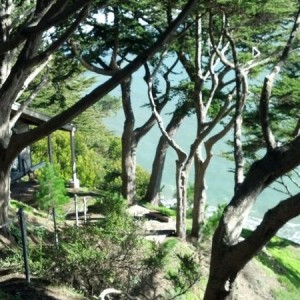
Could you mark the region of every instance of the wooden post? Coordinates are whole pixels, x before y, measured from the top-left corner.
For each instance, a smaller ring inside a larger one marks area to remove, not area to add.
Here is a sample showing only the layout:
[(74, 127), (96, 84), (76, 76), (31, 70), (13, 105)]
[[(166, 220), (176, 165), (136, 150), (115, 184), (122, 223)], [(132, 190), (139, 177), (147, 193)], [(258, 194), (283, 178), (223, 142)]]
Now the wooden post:
[(21, 230), (22, 240), (23, 256), (24, 260), (24, 264), (26, 280), (29, 284), (30, 282), (30, 275), (28, 257), (28, 252), (27, 237), (26, 224), (24, 215), (23, 208), (20, 208), (18, 212), (19, 216), (19, 222)]
[(78, 213), (77, 196), (78, 195), (74, 194), (74, 199), (75, 215), (75, 223), (77, 227), (79, 226)]
[(79, 188), (80, 186), (79, 181), (77, 177), (76, 170), (76, 165), (75, 148), (75, 143), (74, 138), (75, 140), (75, 133), (76, 129), (73, 125), (70, 133), (70, 137), (71, 153), (71, 158), (72, 172), (72, 176), (73, 188)]
[(56, 211), (54, 206), (52, 209), (53, 218), (54, 226), (55, 243), (56, 248), (58, 249), (59, 246), (58, 237), (57, 225), (56, 218)]
[(87, 220), (87, 198), (85, 197), (83, 197), (84, 212), (84, 224), (86, 224)]
[(51, 134), (49, 135), (48, 136), (48, 153), (49, 163), (52, 164), (53, 162), (53, 152), (52, 141), (51, 136), (52, 138)]

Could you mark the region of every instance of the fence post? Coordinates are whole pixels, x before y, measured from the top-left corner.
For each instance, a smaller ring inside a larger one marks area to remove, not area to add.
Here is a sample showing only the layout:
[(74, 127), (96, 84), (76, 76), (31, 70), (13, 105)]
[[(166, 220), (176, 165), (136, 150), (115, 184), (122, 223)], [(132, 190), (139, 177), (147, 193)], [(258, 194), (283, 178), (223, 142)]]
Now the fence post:
[(28, 253), (27, 236), (26, 225), (24, 213), (23, 208), (19, 208), (18, 215), (19, 213), (19, 222), (21, 230), (22, 240), (22, 246), (23, 252), (24, 264), (26, 280), (29, 284), (30, 282), (30, 275), (28, 257)]
[(75, 223), (77, 227), (79, 226), (78, 215), (78, 211), (77, 194), (74, 194), (74, 199), (75, 213)]
[(87, 220), (87, 198), (85, 197), (83, 197), (84, 211), (84, 224), (86, 224)]
[(52, 209), (53, 218), (54, 226), (55, 243), (55, 245), (58, 250), (59, 245), (58, 236), (57, 226), (56, 217), (56, 211), (54, 206)]

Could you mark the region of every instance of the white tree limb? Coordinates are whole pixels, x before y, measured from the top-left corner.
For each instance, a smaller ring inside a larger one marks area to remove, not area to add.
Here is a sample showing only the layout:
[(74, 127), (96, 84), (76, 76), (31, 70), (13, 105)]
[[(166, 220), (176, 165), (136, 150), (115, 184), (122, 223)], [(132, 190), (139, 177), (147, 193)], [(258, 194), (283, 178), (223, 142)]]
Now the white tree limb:
[(264, 83), (261, 94), (260, 103), (260, 119), (263, 136), (266, 144), (266, 149), (271, 150), (277, 147), (277, 142), (276, 144), (275, 136), (273, 135), (269, 118), (269, 103), (274, 82), (275, 79), (285, 62), (288, 57), (291, 50), (300, 28), (300, 7), (290, 35), (290, 36), (285, 46), (278, 62), (273, 68), (270, 74), (265, 77)]
[(47, 65), (51, 60), (52, 58), (51, 54), (47, 59), (36, 68), (35, 69), (27, 78), (24, 83), (22, 88), (17, 95), (15, 101), (16, 102), (24, 92), (27, 88), (28, 86), (39, 74)]
[(120, 290), (119, 290), (112, 288), (108, 288), (101, 292), (102, 293), (98, 296), (100, 297), (95, 297), (95, 299), (103, 300), (107, 300), (106, 296), (110, 295), (111, 294), (122, 295), (120, 294), (126, 295), (127, 298), (131, 300), (138, 300), (141, 298), (132, 296), (127, 293)]

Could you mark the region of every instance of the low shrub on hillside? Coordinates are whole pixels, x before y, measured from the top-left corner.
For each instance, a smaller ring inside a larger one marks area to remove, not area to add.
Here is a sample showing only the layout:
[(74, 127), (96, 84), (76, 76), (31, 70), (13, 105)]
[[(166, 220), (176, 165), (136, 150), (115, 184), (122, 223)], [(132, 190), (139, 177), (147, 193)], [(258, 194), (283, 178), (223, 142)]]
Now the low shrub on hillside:
[(156, 268), (147, 264), (148, 257), (146, 253), (151, 251), (146, 250), (144, 243), (141, 237), (139, 228), (133, 219), (126, 214), (125, 205), (121, 200), (116, 197), (111, 200), (107, 208), (110, 207), (112, 211), (107, 210), (107, 215), (101, 222), (95, 223), (80, 227), (67, 227), (60, 234), (60, 239), (59, 250), (50, 245), (37, 246), (30, 250), (31, 268), (35, 274), (47, 279), (54, 283), (64, 283), (72, 286), (77, 289), (84, 291), (88, 295), (93, 295), (98, 294), (105, 289), (112, 287), (126, 291), (130, 291), (141, 281), (146, 277), (156, 272)]
[[(105, 201), (105, 197), (99, 201), (99, 206), (105, 214), (105, 218), (98, 222), (79, 227), (66, 227), (59, 235), (60, 244), (58, 249), (46, 242), (35, 246), (30, 250), (31, 269), (34, 274), (56, 284), (66, 284), (82, 291), (87, 295), (98, 295), (107, 288), (112, 288), (121, 290), (132, 295), (140, 296), (144, 294), (151, 295), (159, 294), (164, 295), (171, 285), (173, 291), (185, 291), (185, 286), (190, 287), (194, 279), (191, 275), (195, 271), (193, 266), (190, 272), (182, 272), (182, 268), (178, 267), (169, 277), (164, 276), (164, 267), (166, 263), (165, 256), (172, 256), (173, 263), (178, 260), (176, 264), (180, 265), (181, 261), (178, 256), (172, 254), (162, 245), (158, 245), (145, 241), (142, 234), (139, 222), (126, 214), (126, 206), (123, 200), (115, 195), (111, 195), (110, 201)], [(186, 275), (187, 279), (179, 278)], [(50, 240), (44, 237), (45, 242)], [(179, 287), (173, 286), (178, 283)]]

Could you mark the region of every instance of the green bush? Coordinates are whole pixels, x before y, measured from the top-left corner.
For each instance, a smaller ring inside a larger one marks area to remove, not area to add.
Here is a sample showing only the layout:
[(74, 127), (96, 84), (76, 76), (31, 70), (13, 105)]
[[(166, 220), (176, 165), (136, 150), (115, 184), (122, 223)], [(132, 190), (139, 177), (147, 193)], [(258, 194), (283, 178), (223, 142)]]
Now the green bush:
[(94, 294), (98, 294), (106, 288), (112, 287), (126, 291), (131, 290), (143, 277), (143, 273), (148, 269), (143, 262), (145, 257), (141, 239), (137, 231), (138, 230), (132, 219), (124, 214), (119, 214), (112, 211), (103, 222), (96, 224), (91, 224), (80, 228), (71, 227), (65, 228), (60, 235), (60, 245), (58, 250), (53, 246), (44, 247), (36, 246), (31, 250), (31, 268), (36, 274), (49, 280), (53, 283), (65, 283), (83, 291), (88, 295)]
[[(106, 161), (105, 167), (105, 175), (100, 186), (100, 189), (112, 192), (121, 194), (122, 182), (121, 174), (122, 175), (120, 154), (118, 159)], [(146, 193), (147, 188), (149, 181), (149, 173), (139, 166), (137, 166), (136, 171), (136, 198), (139, 200), (143, 199)]]
[(226, 206), (226, 204), (219, 204), (216, 211), (214, 212), (212, 216), (208, 218), (204, 225), (201, 229), (201, 237), (204, 238), (204, 239), (209, 237), (212, 236), (218, 225), (221, 217)]
[(139, 166), (137, 166), (136, 171), (136, 198), (139, 200), (143, 199), (146, 193), (150, 178), (150, 175), (146, 170)]
[(36, 194), (39, 207), (49, 211), (50, 208), (56, 207), (58, 208), (64, 204), (68, 202), (69, 198), (66, 195), (66, 190), (65, 186), (64, 181), (55, 168), (52, 164), (47, 164), (41, 171), (38, 177), (39, 183), (39, 188)]

